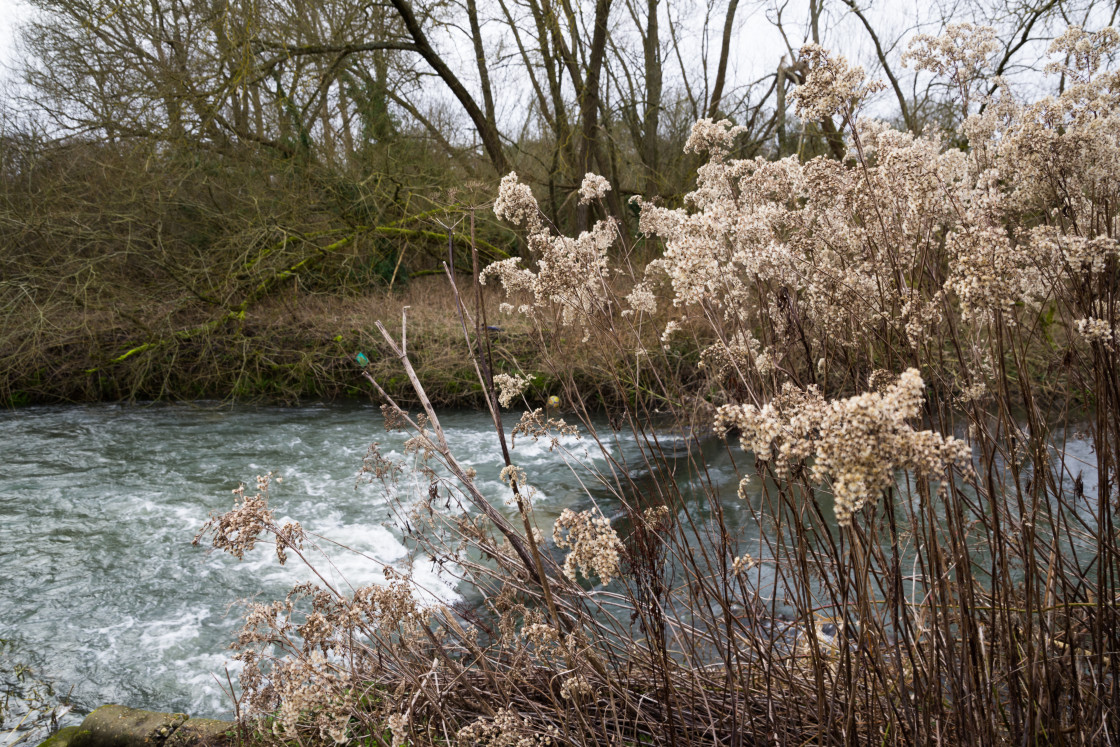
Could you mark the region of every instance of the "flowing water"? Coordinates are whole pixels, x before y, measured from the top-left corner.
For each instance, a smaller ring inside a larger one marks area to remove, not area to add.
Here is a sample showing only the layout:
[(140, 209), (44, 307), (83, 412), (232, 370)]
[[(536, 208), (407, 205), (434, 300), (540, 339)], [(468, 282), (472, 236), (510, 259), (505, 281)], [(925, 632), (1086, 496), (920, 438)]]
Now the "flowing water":
[[(239, 621), (239, 599), (273, 600), (312, 574), (297, 561), (280, 568), (271, 545), (261, 545), (241, 561), (190, 543), (209, 513), (230, 509), (233, 488), (271, 470), (284, 479), (271, 490), (271, 507), (280, 523), (289, 518), (369, 557), (339, 551), (330, 553), (332, 573), (355, 587), (384, 581), (383, 563), (401, 565), (407, 552), (392, 524), (382, 483), (360, 483), (355, 479), (370, 443), (377, 440), (385, 457), (403, 459), (403, 434), (385, 432), (379, 410), (371, 406), (324, 405), (295, 408), (242, 408), (102, 405), (27, 409), (0, 414), (0, 638), (30, 671), (48, 676), (58, 692), (71, 691), (72, 721), (96, 706), (111, 702), (157, 710), (181, 710), (197, 716), (229, 717), (231, 704), (224, 694), (229, 643)], [(549, 526), (564, 507), (587, 507), (578, 476), (542, 442), (517, 439), (513, 460), (532, 474), (539, 522)], [(504, 496), (509, 492), (498, 480), (502, 464), (489, 417), (479, 413), (449, 413), (441, 418), (453, 451), (463, 464), (477, 469), (476, 483), (487, 495)], [(416, 565), (411, 573), (434, 596), (453, 601), (458, 592), (426, 565)], [(424, 489), (405, 477), (401, 489)]]
[[(69, 692), (73, 710), (62, 723), (74, 723), (95, 706), (113, 702), (141, 708), (184, 711), (197, 716), (230, 717), (226, 666), (237, 681), (227, 648), (239, 623), (238, 599), (276, 600), (311, 573), (296, 561), (280, 568), (271, 545), (261, 545), (242, 560), (190, 544), (209, 513), (230, 509), (233, 489), (243, 482), (252, 490), (255, 476), (273, 471), (284, 479), (272, 489), (271, 506), (278, 521), (290, 520), (362, 553), (330, 552), (332, 580), (356, 586), (384, 582), (384, 563), (404, 568), (408, 554), (390, 515), (384, 486), (356, 480), (369, 444), (377, 440), (385, 457), (403, 459), (403, 434), (385, 432), (379, 411), (372, 406), (322, 405), (297, 408), (224, 408), (202, 405), (96, 406), (21, 409), (0, 414), (0, 667), (17, 661), (36, 677), (47, 677), (58, 695)], [(535, 501), (538, 522), (546, 531), (563, 508), (587, 509), (589, 473), (570, 467), (542, 441), (518, 438), (512, 457), (539, 491)], [(503, 463), (488, 416), (480, 413), (449, 413), (440, 417), (453, 451), (464, 465), (477, 469), (476, 485), (498, 503), (509, 492), (497, 479)], [(721, 443), (704, 445), (705, 477), (721, 495), (726, 522), (757, 539), (759, 530), (750, 520), (749, 507), (735, 498), (738, 477)], [(451, 602), (459, 592), (425, 563), (408, 569), (430, 595)], [(1084, 460), (1086, 493), (1096, 494), (1089, 443), (1070, 438), (1066, 456)], [(566, 445), (598, 467), (607, 466), (593, 440), (566, 440)], [(611, 447), (616, 457), (637, 465), (639, 452), (633, 438), (620, 437)], [(405, 475), (399, 489), (421, 491), (427, 486)], [(609, 514), (610, 498), (591, 487)], [(706, 506), (695, 505), (700, 520)]]

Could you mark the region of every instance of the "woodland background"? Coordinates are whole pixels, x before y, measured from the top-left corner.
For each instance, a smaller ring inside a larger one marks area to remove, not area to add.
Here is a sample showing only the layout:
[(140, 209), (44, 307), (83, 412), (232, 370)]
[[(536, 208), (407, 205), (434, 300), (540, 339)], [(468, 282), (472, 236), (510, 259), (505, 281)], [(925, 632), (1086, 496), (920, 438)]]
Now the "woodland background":
[[(700, 158), (682, 149), (693, 122), (708, 116), (744, 126), (734, 157), (844, 156), (843, 127), (829, 119), (799, 122), (785, 98), (806, 74), (796, 50), (811, 40), (842, 52), (890, 85), (872, 102), (873, 112), (903, 130), (943, 132), (951, 142), (962, 116), (942, 84), (901, 65), (906, 39), (963, 21), (995, 26), (1002, 44), (993, 69), (1022, 85), (1054, 88), (1038, 74), (1050, 40), (1072, 23), (1096, 27), (1115, 23), (1120, 2), (1099, 0), (980, 0), (914, 4), (842, 0), (392, 0), (388, 2), (240, 0), (37, 0), (21, 30), (19, 59), (0, 106), (0, 402), (7, 404), (105, 399), (246, 398), (291, 401), (307, 397), (366, 396), (353, 377), (353, 352), (376, 347), (369, 325), (409, 304), (419, 316), (414, 349), (438, 404), (478, 403), (475, 374), (454, 348), (460, 339), (440, 277), (425, 282), (451, 254), (459, 270), (470, 270), (470, 215), (481, 262), (521, 254), (520, 241), (488, 210), (502, 175), (516, 169), (560, 231), (579, 232), (607, 211), (619, 219), (625, 239), (619, 249), (641, 264), (660, 250), (638, 234), (635, 194), (674, 208), (694, 185)], [(591, 170), (616, 185), (603, 205), (579, 206), (579, 182)], [(517, 329), (506, 329), (505, 345), (518, 349)], [(389, 390), (404, 394), (404, 381), (389, 378)]]

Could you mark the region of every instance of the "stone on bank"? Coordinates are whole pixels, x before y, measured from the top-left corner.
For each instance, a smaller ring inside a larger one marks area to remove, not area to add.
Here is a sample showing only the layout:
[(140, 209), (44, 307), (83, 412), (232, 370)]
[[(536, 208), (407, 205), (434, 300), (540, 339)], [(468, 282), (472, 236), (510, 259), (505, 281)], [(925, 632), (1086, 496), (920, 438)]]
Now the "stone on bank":
[(80, 725), (63, 728), (40, 744), (39, 747), (219, 747), (236, 743), (236, 723), (204, 718), (194, 718), (182, 713), (164, 713), (140, 710), (118, 705), (105, 705), (91, 712)]

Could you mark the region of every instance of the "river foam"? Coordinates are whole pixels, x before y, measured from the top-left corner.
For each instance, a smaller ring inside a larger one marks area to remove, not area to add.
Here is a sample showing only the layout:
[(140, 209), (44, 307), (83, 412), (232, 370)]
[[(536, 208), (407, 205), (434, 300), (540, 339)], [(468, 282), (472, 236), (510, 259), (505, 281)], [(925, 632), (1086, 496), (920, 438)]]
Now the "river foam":
[[(450, 603), (460, 598), (451, 578), (423, 558), (412, 562), (389, 508), (389, 496), (426, 493), (426, 480), (405, 474), (391, 487), (355, 479), (370, 443), (377, 440), (384, 455), (403, 460), (403, 433), (385, 433), (379, 411), (373, 406), (317, 405), (298, 408), (167, 405), (140, 406), (98, 405), (29, 408), (2, 415), (0, 478), (0, 637), (17, 636), (26, 658), (65, 691), (73, 688), (74, 718), (109, 700), (157, 710), (179, 710), (202, 716), (229, 717), (231, 704), (222, 693), (230, 663), (228, 646), (240, 621), (243, 600), (267, 601), (283, 597), (294, 584), (317, 578), (292, 554), (281, 568), (271, 544), (261, 543), (241, 561), (190, 543), (210, 513), (229, 510), (238, 483), (253, 487), (256, 476), (272, 472), (284, 479), (273, 483), (269, 503), (278, 522), (299, 521), (310, 534), (306, 554), (330, 582), (342, 591), (385, 582), (385, 566), (412, 576), (425, 603)], [(579, 478), (545, 439), (518, 438), (512, 456), (536, 488), (538, 519), (550, 523), (561, 510), (587, 501)], [(509, 489), (498, 480), (503, 464), (489, 417), (477, 412), (440, 415), (451, 447), (464, 466), (478, 470), (477, 484), (504, 511)], [(560, 444), (580, 459), (595, 443), (566, 436)], [(602, 456), (587, 458), (603, 467)], [(517, 421), (509, 415), (507, 434)]]

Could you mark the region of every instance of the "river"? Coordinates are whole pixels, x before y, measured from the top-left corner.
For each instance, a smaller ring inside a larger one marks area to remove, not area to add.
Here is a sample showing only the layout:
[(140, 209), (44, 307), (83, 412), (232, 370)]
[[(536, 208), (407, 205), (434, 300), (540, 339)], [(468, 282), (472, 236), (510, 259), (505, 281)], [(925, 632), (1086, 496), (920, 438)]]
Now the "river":
[[(280, 568), (271, 545), (261, 545), (241, 561), (190, 543), (209, 514), (228, 510), (239, 482), (252, 488), (255, 476), (271, 472), (283, 478), (272, 490), (271, 505), (278, 521), (299, 520), (306, 529), (358, 550), (330, 552), (332, 580), (356, 586), (384, 582), (383, 563), (408, 571), (431, 595), (450, 602), (459, 592), (425, 562), (406, 569), (407, 552), (393, 523), (384, 486), (357, 480), (368, 446), (376, 440), (388, 458), (403, 459), (404, 434), (385, 432), (378, 408), (351, 404), (281, 408), (202, 405), (34, 407), (0, 414), (0, 670), (18, 663), (54, 686), (57, 697), (67, 693), (73, 708), (62, 723), (75, 723), (91, 709), (107, 702), (221, 718), (231, 716), (231, 703), (225, 693), (230, 644), (240, 619), (239, 599), (276, 600), (312, 574), (296, 561)], [(536, 517), (545, 533), (563, 508), (586, 509), (588, 472), (570, 466), (542, 442), (519, 438), (512, 456), (536, 488)], [(488, 416), (470, 411), (440, 416), (454, 454), (477, 472), (476, 485), (499, 504), (509, 492), (498, 480), (503, 463)], [(756, 539), (759, 531), (743, 502), (735, 498), (737, 477), (721, 442), (705, 443), (706, 477), (720, 494), (727, 523)], [(1081, 461), (1087, 494), (1095, 494), (1094, 456), (1088, 442), (1071, 434), (1065, 458)], [(593, 440), (565, 439), (565, 445), (592, 465), (606, 466)], [(614, 454), (635, 465), (639, 454), (634, 439), (615, 435)], [(428, 482), (404, 476), (399, 489), (420, 493)], [(596, 495), (609, 516), (611, 499), (604, 493)], [(506, 420), (507, 433), (518, 418), (512, 414)]]
[[(256, 475), (273, 472), (283, 479), (272, 487), (271, 505), (278, 520), (292, 519), (373, 559), (346, 552), (330, 552), (334, 576), (356, 586), (385, 581), (381, 563), (404, 564), (407, 552), (389, 518), (384, 486), (356, 480), (369, 444), (378, 441), (385, 456), (402, 459), (403, 434), (385, 432), (379, 410), (373, 406), (237, 407), (200, 404), (138, 406), (108, 405), (30, 408), (0, 413), (0, 638), (8, 642), (10, 656), (69, 695), (73, 706), (68, 723), (101, 704), (113, 702), (149, 709), (183, 711), (197, 716), (230, 717), (230, 701), (223, 693), (229, 645), (239, 621), (238, 600), (281, 598), (293, 584), (312, 577), (297, 561), (278, 566), (271, 545), (261, 545), (241, 561), (190, 543), (209, 513), (227, 510), (232, 504), (231, 491), (244, 481), (251, 490)], [(513, 461), (527, 469), (539, 493), (536, 500), (538, 520), (549, 527), (561, 509), (582, 499), (579, 478), (543, 442), (517, 439)], [(509, 492), (498, 480), (502, 463), (488, 415), (450, 412), (441, 417), (455, 455), (478, 472), (476, 484), (499, 500)], [(436, 596), (452, 601), (458, 594), (427, 565), (416, 565), (412, 576)], [(567, 440), (580, 451), (586, 443), (595, 457), (594, 442)], [(401, 489), (427, 489), (405, 477)]]

